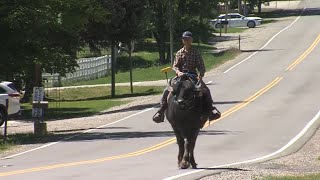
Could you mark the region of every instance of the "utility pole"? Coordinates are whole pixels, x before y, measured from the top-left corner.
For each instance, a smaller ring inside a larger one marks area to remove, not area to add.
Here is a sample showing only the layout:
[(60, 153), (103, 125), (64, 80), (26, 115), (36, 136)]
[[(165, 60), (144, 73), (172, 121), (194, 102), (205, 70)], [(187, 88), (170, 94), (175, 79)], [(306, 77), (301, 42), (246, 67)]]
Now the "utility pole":
[(170, 39), (170, 57), (171, 67), (173, 64), (173, 13), (172, 0), (169, 0), (169, 23)]

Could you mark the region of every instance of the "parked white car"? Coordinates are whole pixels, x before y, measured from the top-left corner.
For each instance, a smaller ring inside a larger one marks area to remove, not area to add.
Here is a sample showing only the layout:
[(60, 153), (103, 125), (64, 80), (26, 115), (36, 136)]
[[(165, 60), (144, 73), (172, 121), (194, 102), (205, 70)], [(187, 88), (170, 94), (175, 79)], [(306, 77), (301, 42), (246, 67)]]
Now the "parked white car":
[[(20, 95), (19, 93), (12, 82), (4, 81), (0, 83), (0, 99), (1, 97), (0, 104), (0, 127), (3, 123), (5, 118), (9, 117), (7, 116), (12, 116), (20, 113)], [(9, 101), (8, 108), (8, 112), (6, 112), (6, 103), (5, 105), (6, 99), (10, 100)]]
[[(211, 20), (210, 20), (209, 24), (215, 28), (219, 28), (224, 26), (222, 25), (225, 23), (227, 23), (227, 27), (246, 27), (253, 28), (257, 26), (261, 25), (262, 19), (263, 18), (257, 17), (246, 17), (238, 13), (230, 13), (226, 14), (221, 14), (217, 19)], [(227, 18), (227, 22), (226, 20)]]

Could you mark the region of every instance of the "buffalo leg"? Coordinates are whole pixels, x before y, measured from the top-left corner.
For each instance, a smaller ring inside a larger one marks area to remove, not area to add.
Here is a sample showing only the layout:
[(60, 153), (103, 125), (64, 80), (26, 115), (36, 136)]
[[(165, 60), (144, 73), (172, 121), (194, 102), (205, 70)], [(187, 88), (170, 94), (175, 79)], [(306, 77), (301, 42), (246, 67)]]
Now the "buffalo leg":
[(190, 143), (188, 139), (186, 139), (184, 143), (184, 152), (182, 160), (180, 164), (180, 168), (183, 169), (189, 168), (190, 164), (189, 162), (189, 158), (190, 148), (189, 149)]
[(194, 155), (194, 151), (197, 138), (199, 131), (195, 131), (192, 136), (190, 140), (190, 162), (193, 169), (196, 169), (197, 167), (197, 163), (195, 162)]
[(178, 165), (180, 168), (180, 164), (182, 160), (184, 152), (184, 147), (185, 141), (182, 136), (181, 136), (179, 131), (175, 128), (173, 128), (176, 136), (177, 143), (179, 148), (178, 159)]

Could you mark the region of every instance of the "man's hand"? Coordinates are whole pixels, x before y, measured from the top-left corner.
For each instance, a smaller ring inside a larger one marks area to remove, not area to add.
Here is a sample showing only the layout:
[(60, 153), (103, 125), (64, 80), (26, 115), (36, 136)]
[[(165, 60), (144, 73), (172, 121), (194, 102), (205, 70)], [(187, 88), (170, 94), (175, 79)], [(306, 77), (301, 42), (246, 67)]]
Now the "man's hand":
[(198, 80), (202, 81), (202, 76), (199, 75), (197, 78), (198, 78)]
[(177, 76), (178, 74), (178, 77), (180, 77), (185, 74), (182, 72), (178, 72)]

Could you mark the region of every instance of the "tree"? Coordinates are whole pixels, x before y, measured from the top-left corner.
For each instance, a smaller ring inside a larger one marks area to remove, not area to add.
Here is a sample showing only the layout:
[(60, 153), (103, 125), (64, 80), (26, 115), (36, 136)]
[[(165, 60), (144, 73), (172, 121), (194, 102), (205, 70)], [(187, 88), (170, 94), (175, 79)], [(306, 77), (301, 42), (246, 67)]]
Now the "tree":
[[(217, 7), (218, 0), (200, 0), (196, 1), (190, 0), (172, 0), (173, 12), (173, 18), (175, 30), (174, 37), (175, 35), (175, 40), (180, 40), (181, 32), (188, 30), (193, 32), (197, 36), (193, 38), (198, 42), (202, 41), (205, 42), (211, 35), (211, 31), (207, 21), (215, 16), (215, 10)], [(169, 58), (165, 58), (165, 54), (169, 49), (166, 44), (169, 38), (169, 17), (168, 19), (169, 11), (169, 1), (167, 0), (162, 1), (154, 0), (148, 0), (148, 8), (152, 10), (150, 13), (150, 21), (153, 26), (152, 32), (157, 42), (159, 54), (159, 60), (160, 64), (165, 64), (169, 62)]]
[[(89, 26), (87, 30), (84, 34), (88, 43), (93, 50), (99, 51), (103, 48), (111, 48), (113, 52), (115, 52), (114, 47), (121, 42), (127, 44), (131, 44), (132, 41), (137, 39), (141, 36), (144, 31), (143, 21), (142, 20), (144, 15), (145, 5), (145, 0), (99, 0), (100, 5), (108, 12), (109, 12), (108, 16), (111, 21), (105, 22), (95, 22), (89, 23)], [(114, 97), (115, 95), (115, 63), (114, 53), (113, 54), (112, 63), (111, 84), (111, 96)], [(131, 59), (131, 53), (130, 56)], [(132, 80), (132, 74), (131, 77)]]
[(207, 22), (214, 17), (215, 17), (216, 13), (215, 9), (217, 9), (217, 2), (219, 1), (205, 0), (194, 1), (192, 0), (179, 0), (176, 9), (174, 17), (178, 17), (176, 19), (176, 33), (180, 39), (181, 32), (188, 30), (192, 31), (195, 36), (194, 39), (197, 42), (207, 42), (207, 40), (211, 35), (211, 30)]
[(152, 9), (151, 14), (150, 16), (153, 27), (152, 33), (157, 42), (158, 49), (159, 53), (159, 63), (161, 64), (165, 64), (169, 62), (165, 55), (167, 50), (166, 43), (168, 39), (169, 35), (168, 28), (169, 30), (168, 17), (168, 11), (169, 13), (168, 6), (169, 8), (168, 0), (158, 1), (160, 0), (148, 0), (148, 8)]
[(261, 5), (262, 7), (262, 3), (270, 2), (270, 0), (247, 0), (247, 1), (250, 5), (253, 10), (254, 7), (258, 7), (258, 13), (260, 14), (262, 10)]
[(0, 41), (2, 45), (0, 48), (2, 66), (6, 67), (5, 70), (0, 72), (3, 76), (7, 76), (8, 80), (21, 79), (25, 84), (25, 92), (24, 101), (28, 101), (31, 95), (35, 80), (34, 71), (35, 64), (41, 64), (43, 69), (48, 72), (55, 72), (63, 75), (68, 72), (72, 72), (77, 65), (76, 58), (76, 53), (85, 45), (83, 39), (80, 35), (82, 31), (86, 28), (86, 24), (91, 20), (97, 21), (105, 19), (104, 13), (99, 10), (99, 6), (94, 1), (86, 0), (19, 0), (15, 1), (7, 0), (0, 0), (0, 22), (1, 26)]
[(129, 55), (130, 67), (130, 81), (131, 93), (133, 93), (133, 81), (132, 68), (133, 70), (132, 63), (132, 54), (134, 47), (134, 42), (138, 40), (143, 38), (144, 32), (145, 22), (143, 17), (144, 17), (146, 11), (145, 10), (144, 1), (142, 0), (130, 0), (132, 1), (127, 1), (124, 5), (126, 9), (126, 14), (122, 21), (121, 25), (121, 29), (120, 34), (121, 32), (123, 38), (122, 43), (124, 43), (126, 47), (125, 50)]

